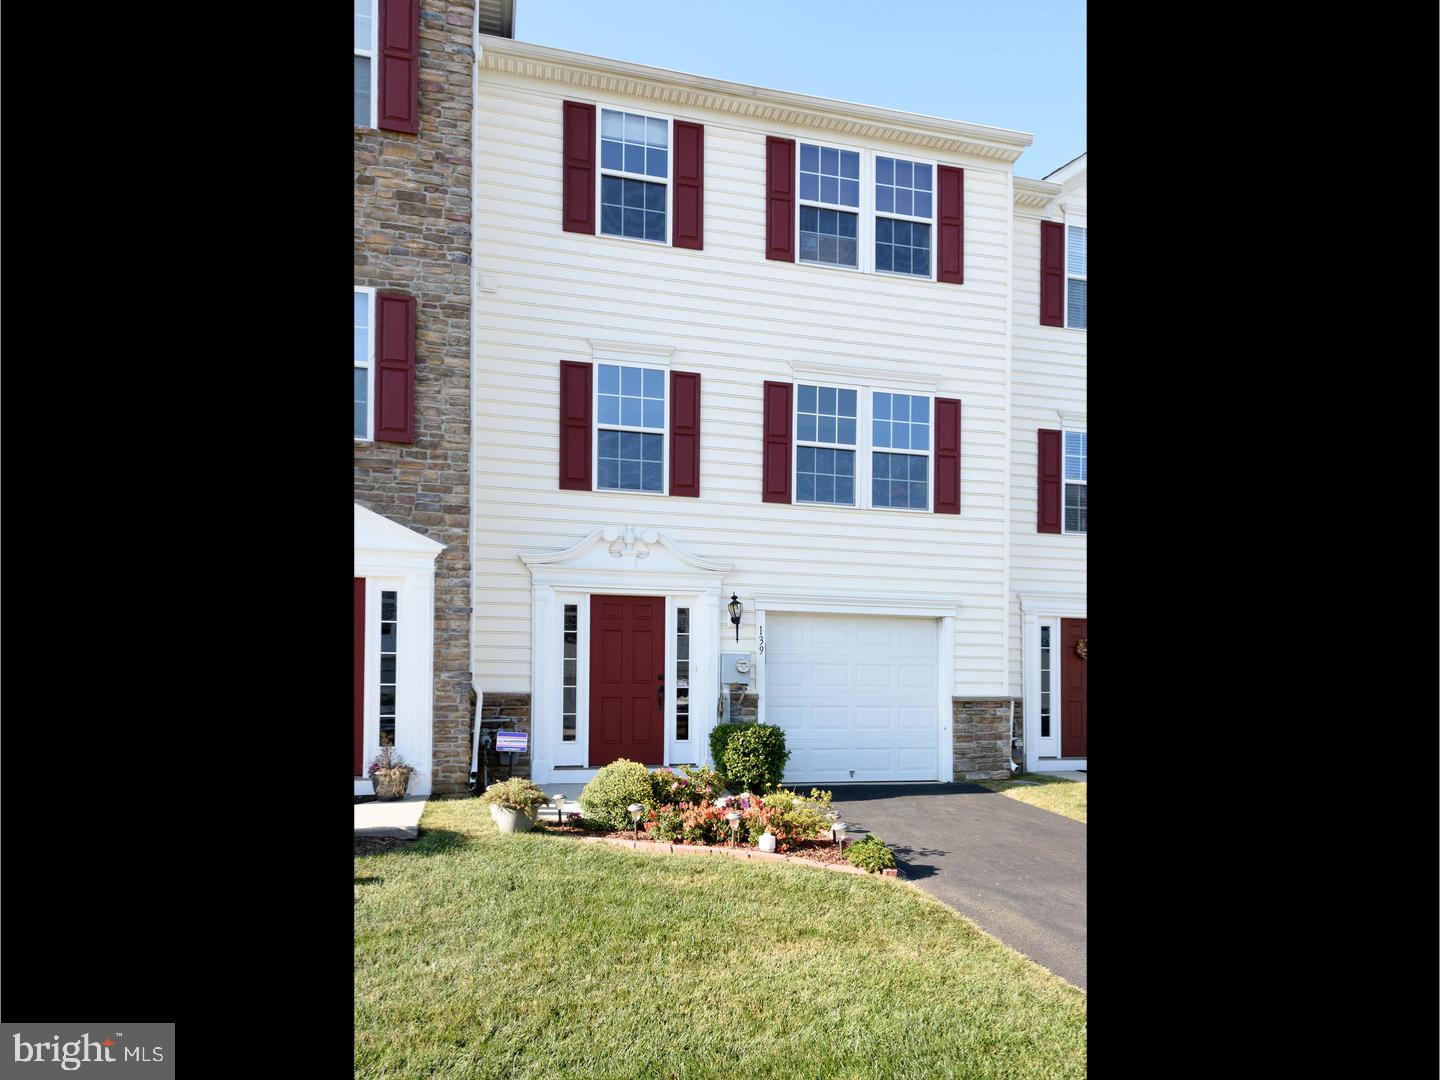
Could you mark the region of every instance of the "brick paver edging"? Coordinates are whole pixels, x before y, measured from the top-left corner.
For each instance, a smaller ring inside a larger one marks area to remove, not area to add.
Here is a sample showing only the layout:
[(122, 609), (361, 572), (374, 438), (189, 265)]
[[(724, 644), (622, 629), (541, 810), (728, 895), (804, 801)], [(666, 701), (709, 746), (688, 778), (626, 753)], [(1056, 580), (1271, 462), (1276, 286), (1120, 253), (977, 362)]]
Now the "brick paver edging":
[[(735, 848), (698, 845), (679, 845), (663, 842), (633, 840), (611, 837), (576, 837), (581, 841), (590, 843), (601, 842), (628, 849), (646, 851), (657, 854), (669, 854), (720, 855), (743, 859), (753, 859), (782, 862), (819, 868), (838, 872), (870, 876), (868, 871), (855, 865), (825, 863), (777, 852), (770, 853), (748, 848)], [(898, 877), (897, 870), (892, 868), (881, 870), (881, 876)]]

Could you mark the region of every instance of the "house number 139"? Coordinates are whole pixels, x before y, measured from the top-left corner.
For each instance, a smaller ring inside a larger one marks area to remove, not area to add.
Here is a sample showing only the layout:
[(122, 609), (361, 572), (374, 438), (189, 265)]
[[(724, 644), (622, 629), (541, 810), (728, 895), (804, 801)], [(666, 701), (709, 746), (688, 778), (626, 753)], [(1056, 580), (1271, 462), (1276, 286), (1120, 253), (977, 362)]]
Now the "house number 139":
[(765, 648), (764, 641), (763, 626), (758, 627), (758, 652), (763, 655)]

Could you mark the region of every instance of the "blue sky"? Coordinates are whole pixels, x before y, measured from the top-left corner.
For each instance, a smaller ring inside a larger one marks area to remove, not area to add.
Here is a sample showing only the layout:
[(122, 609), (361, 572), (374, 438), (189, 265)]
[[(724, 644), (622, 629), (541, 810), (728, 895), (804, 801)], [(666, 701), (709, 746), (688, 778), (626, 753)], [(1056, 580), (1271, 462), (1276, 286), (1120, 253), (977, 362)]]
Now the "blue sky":
[(1032, 132), (1035, 140), (1015, 165), (1019, 176), (1042, 177), (1086, 150), (1086, 95), (1085, 0), (892, 0), (886, 4), (850, 0), (515, 0), (515, 36), (519, 40), (729, 80)]

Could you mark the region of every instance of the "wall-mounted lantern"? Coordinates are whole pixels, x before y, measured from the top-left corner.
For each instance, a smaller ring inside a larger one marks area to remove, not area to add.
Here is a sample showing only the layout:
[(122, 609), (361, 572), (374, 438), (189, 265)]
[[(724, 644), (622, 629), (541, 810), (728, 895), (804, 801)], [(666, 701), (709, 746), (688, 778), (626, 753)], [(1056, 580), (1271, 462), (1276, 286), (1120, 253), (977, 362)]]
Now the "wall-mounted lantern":
[(739, 631), (741, 623), (741, 616), (742, 606), (736, 594), (732, 592), (732, 598), (728, 605), (730, 620), (735, 627), (736, 640), (737, 644), (739, 640)]

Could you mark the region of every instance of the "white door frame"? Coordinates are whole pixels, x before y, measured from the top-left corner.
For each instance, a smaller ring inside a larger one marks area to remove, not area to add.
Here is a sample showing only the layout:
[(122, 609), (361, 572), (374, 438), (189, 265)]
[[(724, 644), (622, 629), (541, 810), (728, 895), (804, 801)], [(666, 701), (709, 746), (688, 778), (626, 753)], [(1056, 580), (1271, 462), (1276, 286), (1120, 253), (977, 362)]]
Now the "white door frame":
[[(697, 703), (709, 701), (708, 688), (718, 691), (718, 652), (724, 576), (733, 566), (694, 556), (658, 530), (628, 526), (596, 529), (571, 548), (551, 553), (522, 553), (519, 557), (530, 570), (532, 581), (531, 734), (532, 778), (537, 784), (589, 782), (598, 770), (587, 762), (589, 742), (588, 683), (589, 596), (596, 595), (662, 596), (666, 603), (666, 646), (665, 762), (675, 761), (675, 608), (690, 607), (690, 725), (692, 746), (706, 749), (713, 715)], [(563, 609), (567, 603), (577, 603), (577, 735), (575, 743), (562, 743)], [(686, 760), (704, 760), (703, 754), (687, 751)]]
[(1087, 618), (1085, 594), (1027, 592), (1018, 594), (1022, 615), (1023, 676), (1022, 689), (1025, 769), (1031, 772), (1050, 772), (1088, 769), (1088, 758), (1055, 758), (1042, 761), (1039, 753), (1040, 667), (1040, 627), (1042, 622), (1053, 624), (1052, 645), (1051, 728), (1057, 754), (1061, 744), (1062, 718), (1061, 695), (1060, 619), (1065, 618)]
[(755, 689), (758, 695), (757, 721), (766, 724), (765, 659), (764, 629), (767, 616), (770, 612), (895, 616), (937, 619), (937, 695), (938, 723), (937, 741), (940, 782), (952, 782), (954, 777), (954, 752), (952, 735), (954, 671), (954, 624), (960, 609), (958, 601), (939, 601), (905, 597), (885, 598), (828, 594), (811, 596), (765, 592), (753, 597), (757, 638), (755, 673)]
[[(446, 546), (354, 504), (354, 577), (365, 578), (365, 665), (362, 769), (366, 769), (379, 749), (379, 678), (380, 592), (395, 591), (397, 602), (397, 689), (395, 748), (414, 769), (406, 794), (427, 797), (431, 791), (434, 683), (434, 561)], [(368, 777), (354, 778), (354, 794), (369, 794), (373, 789)]]

